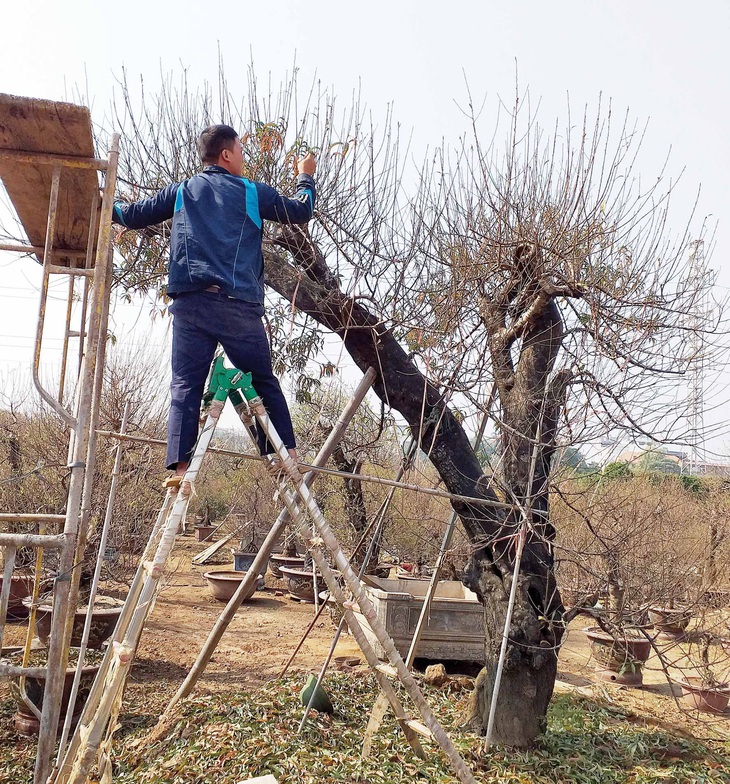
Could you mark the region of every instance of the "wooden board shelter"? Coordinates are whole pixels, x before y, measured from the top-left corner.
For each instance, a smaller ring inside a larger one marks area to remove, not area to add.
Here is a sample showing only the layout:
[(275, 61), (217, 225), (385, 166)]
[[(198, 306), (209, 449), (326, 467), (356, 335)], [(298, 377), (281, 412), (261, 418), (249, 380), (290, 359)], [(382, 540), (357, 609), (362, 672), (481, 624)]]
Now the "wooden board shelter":
[[(61, 170), (53, 246), (53, 263), (60, 266), (85, 267), (93, 201), (99, 190), (98, 172), (88, 163), (94, 160), (94, 148), (89, 108), (72, 104), (0, 94), (0, 177), (31, 245), (41, 249), (45, 246), (51, 189), (55, 160), (52, 156), (60, 156)], [(90, 253), (89, 266), (93, 266), (94, 254)], [(35, 255), (42, 261), (42, 250)]]

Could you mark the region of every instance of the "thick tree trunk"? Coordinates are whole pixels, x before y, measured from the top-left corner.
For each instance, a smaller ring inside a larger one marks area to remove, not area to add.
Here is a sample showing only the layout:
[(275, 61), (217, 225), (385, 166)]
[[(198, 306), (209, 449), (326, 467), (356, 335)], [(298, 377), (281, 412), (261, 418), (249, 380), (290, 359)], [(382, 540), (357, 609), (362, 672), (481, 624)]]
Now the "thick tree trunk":
[[(499, 500), (483, 473), (464, 430), (445, 404), (440, 391), (428, 382), (385, 325), (354, 300), (343, 295), (320, 256), (311, 253), (311, 246), (284, 239), (281, 244), (292, 253), (302, 274), (274, 252), (268, 254), (266, 269), (267, 283), (303, 311), (340, 336), (352, 358), (363, 372), (370, 366), (379, 372), (374, 388), (379, 397), (405, 418), (421, 448), (427, 453), (450, 493)], [(546, 493), (545, 489), (536, 504), (522, 559), (522, 575), (518, 592), (493, 741), (500, 744), (522, 746), (532, 744), (544, 727), (545, 717), (555, 680), (563, 610), (552, 572), (553, 563), (551, 541), (548, 531)], [(474, 549), (464, 580), (484, 604), (486, 626), (485, 669), (481, 675), (472, 711), (476, 725), (485, 730), (512, 571), (516, 528), (516, 516), (488, 506), (453, 503)], [(544, 483), (551, 455), (544, 454), (535, 481)], [(525, 492), (520, 490), (514, 496), (522, 504)], [(525, 462), (519, 453), (515, 459)]]
[[(538, 620), (529, 592), (541, 586), (538, 576), (525, 573), (518, 581), (518, 591), (510, 629), (510, 640), (504, 665), (491, 741), (500, 744), (522, 747), (530, 746), (544, 730), (547, 710), (552, 695), (557, 669), (557, 652), (554, 640), (545, 637), (543, 626)], [(468, 710), (467, 722), (475, 731), (486, 734), (490, 706), (494, 688), (497, 665), (508, 604), (509, 582), (503, 580), (487, 567), (491, 560), (490, 555), (477, 553), (471, 562), (467, 578), (468, 586), (482, 598), (485, 616), (485, 633), (486, 665), (477, 679)]]
[[(357, 549), (352, 553), (352, 562), (357, 571), (362, 564), (367, 550), (367, 542), (360, 542), (368, 524), (366, 507), (363, 493), (361, 480), (356, 477), (343, 478), (344, 492), (344, 509), (347, 520), (355, 535), (355, 544)], [(347, 456), (340, 444), (332, 453), (332, 458), (338, 470), (352, 474), (359, 474), (361, 467), (361, 461)], [(365, 573), (370, 573), (379, 560), (379, 543), (376, 542)]]

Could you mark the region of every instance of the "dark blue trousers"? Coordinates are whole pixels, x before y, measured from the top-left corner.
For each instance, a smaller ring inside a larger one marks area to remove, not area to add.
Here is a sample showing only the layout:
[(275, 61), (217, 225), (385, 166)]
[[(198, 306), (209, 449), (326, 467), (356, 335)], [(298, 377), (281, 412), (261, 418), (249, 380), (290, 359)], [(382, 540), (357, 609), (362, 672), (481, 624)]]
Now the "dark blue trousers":
[[(178, 295), (169, 307), (173, 317), (171, 404), (168, 421), (167, 468), (173, 470), (179, 461), (189, 461), (198, 435), (200, 408), (204, 387), (217, 345), (221, 344), (230, 362), (238, 369), (251, 373), (254, 388), (262, 399), (271, 421), (287, 448), (293, 449), (296, 445), (290, 414), (279, 383), (272, 370), (270, 349), (262, 321), (264, 307), (211, 292), (192, 292)], [(259, 431), (258, 445), (261, 453), (272, 453), (273, 448)]]

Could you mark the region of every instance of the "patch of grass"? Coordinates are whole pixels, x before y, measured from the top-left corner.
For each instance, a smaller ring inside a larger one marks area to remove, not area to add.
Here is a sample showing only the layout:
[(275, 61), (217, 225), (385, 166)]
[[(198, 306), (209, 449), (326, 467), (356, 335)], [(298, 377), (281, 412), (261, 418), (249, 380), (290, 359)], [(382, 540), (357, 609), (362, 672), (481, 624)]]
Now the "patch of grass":
[[(333, 717), (312, 713), (301, 736), (296, 733), (302, 710), (298, 695), (305, 678), (301, 675), (270, 683), (251, 694), (236, 692), (196, 696), (179, 707), (165, 737), (150, 744), (145, 736), (163, 708), (164, 695), (152, 695), (139, 685), (129, 690), (130, 702), (115, 741), (114, 783), (119, 784), (235, 784), (246, 778), (271, 773), (283, 784), (317, 784), (337, 782), (377, 784), (450, 783), (456, 781), (438, 748), (426, 742), (428, 761), (417, 759), (390, 717), (375, 738), (372, 757), (363, 761), (360, 751), (369, 712), (378, 691), (372, 676), (333, 673), (327, 676), (327, 688), (337, 711)], [(486, 756), (480, 750), (482, 741), (458, 727), (461, 706), (454, 696), (429, 688), (427, 698), (460, 751), (484, 784), (594, 784), (670, 782), (674, 784), (728, 784), (730, 767), (729, 744), (707, 744), (643, 726), (620, 711), (573, 695), (556, 695), (551, 706), (547, 732), (538, 748), (521, 752), (494, 749)], [(6, 703), (0, 705), (0, 779), (20, 784), (31, 779), (34, 745), (17, 739), (8, 728), (13, 708)]]

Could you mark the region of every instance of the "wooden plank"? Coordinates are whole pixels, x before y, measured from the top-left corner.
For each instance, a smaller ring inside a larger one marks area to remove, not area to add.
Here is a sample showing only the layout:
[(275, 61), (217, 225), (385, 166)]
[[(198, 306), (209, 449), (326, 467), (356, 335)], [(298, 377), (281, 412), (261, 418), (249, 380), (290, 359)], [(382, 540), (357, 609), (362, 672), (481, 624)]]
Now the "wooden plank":
[(240, 527), (219, 541), (214, 543), (190, 560), (195, 565), (201, 565), (211, 558), (214, 554), (238, 534), (240, 530)]
[(408, 727), (422, 736), (433, 741), (434, 737), (430, 729), (420, 722), (414, 719), (410, 719), (404, 722)]
[[(87, 159), (95, 157), (89, 108), (72, 104), (0, 94), (0, 177), (31, 245), (44, 247), (45, 241), (53, 166), (4, 157), (1, 152), (20, 153), (37, 153)], [(85, 267), (85, 259), (78, 255), (86, 253), (93, 197), (99, 191), (99, 175), (94, 169), (62, 166), (54, 243), (54, 263), (61, 266)], [(75, 252), (64, 255), (63, 250)], [(42, 261), (42, 252), (37, 257)]]
[(381, 662), (376, 669), (384, 674), (389, 677), (393, 678), (397, 678), (398, 676), (397, 670), (391, 665)]

